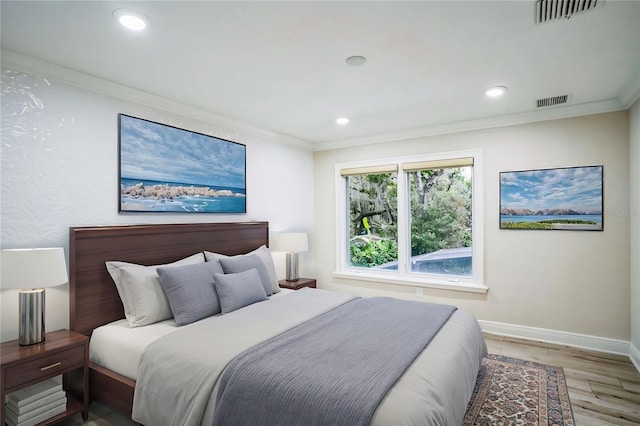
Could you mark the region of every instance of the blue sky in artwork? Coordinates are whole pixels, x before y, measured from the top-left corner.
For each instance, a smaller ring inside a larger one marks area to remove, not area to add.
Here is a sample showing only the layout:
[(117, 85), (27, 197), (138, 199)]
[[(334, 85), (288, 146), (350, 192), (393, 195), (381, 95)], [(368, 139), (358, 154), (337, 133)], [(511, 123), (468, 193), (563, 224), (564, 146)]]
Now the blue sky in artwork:
[(241, 188), (245, 189), (245, 146), (204, 135), (127, 116), (121, 114), (121, 178), (148, 180), (163, 182)]
[(501, 208), (514, 209), (522, 209), (526, 208), (535, 211), (550, 209), (572, 209), (579, 212), (602, 213), (602, 166), (597, 166), (501, 173)]

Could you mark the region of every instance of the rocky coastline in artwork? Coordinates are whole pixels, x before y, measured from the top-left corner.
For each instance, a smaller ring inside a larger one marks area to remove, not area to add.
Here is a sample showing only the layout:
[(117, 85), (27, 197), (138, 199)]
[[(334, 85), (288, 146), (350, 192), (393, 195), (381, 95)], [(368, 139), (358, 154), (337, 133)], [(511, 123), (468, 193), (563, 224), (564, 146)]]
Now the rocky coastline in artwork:
[(229, 189), (215, 190), (208, 187), (186, 186), (174, 186), (167, 184), (155, 184), (146, 186), (141, 182), (129, 186), (121, 185), (121, 194), (136, 198), (150, 198), (158, 200), (165, 200), (170, 201), (178, 197), (244, 197), (245, 195), (241, 193), (235, 193)]

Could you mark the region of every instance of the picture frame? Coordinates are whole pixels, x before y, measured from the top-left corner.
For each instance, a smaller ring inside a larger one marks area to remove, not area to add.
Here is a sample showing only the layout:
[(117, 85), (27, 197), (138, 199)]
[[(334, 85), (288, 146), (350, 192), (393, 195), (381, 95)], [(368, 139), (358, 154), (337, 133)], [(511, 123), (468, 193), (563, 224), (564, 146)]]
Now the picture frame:
[(119, 213), (246, 213), (246, 146), (239, 143), (120, 113), (118, 117), (118, 149)]
[(603, 190), (604, 184), (603, 165), (587, 166), (500, 172), (500, 229), (602, 231), (604, 227), (603, 218), (604, 205)]

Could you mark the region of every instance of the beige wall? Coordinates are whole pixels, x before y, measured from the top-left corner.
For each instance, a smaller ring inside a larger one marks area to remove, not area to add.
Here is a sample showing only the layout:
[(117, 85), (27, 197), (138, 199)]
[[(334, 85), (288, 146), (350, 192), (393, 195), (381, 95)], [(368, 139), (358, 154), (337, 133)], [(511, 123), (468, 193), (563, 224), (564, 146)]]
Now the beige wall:
[(630, 112), (630, 194), (631, 248), (630, 253), (631, 259), (630, 263), (631, 267), (631, 334), (632, 356), (637, 366), (640, 370), (640, 100), (635, 103)]
[[(630, 336), (629, 282), (630, 278), (629, 243), (629, 173), (629, 115), (627, 111), (568, 119), (384, 143), (368, 146), (315, 152), (315, 265), (320, 287), (363, 295), (378, 294), (451, 304), (470, 311), (482, 320), (565, 331), (628, 341)], [(331, 278), (335, 265), (335, 220), (334, 167), (337, 162), (469, 149), (483, 150), (485, 283), (490, 290), (484, 295), (426, 288), (423, 297), (417, 297), (413, 287), (353, 281)], [(499, 229), (499, 171), (575, 166), (604, 164), (605, 196), (604, 232), (568, 231), (523, 231)]]

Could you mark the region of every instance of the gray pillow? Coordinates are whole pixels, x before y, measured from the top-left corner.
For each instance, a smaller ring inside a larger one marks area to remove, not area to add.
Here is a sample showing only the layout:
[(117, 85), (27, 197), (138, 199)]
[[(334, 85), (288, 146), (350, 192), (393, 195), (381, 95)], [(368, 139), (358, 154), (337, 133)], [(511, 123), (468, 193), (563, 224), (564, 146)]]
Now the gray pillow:
[(215, 275), (224, 272), (218, 262), (207, 262), (193, 265), (175, 266), (165, 266), (157, 269), (159, 278), (177, 325), (182, 326), (221, 312), (221, 308), (214, 285)]
[(261, 281), (267, 296), (271, 296), (273, 293), (271, 280), (264, 264), (260, 257), (256, 254), (249, 255), (242, 255), (230, 257), (223, 257), (219, 258), (219, 262), (225, 274), (244, 272), (251, 269), (256, 269)]
[(243, 272), (228, 274), (215, 274), (215, 287), (218, 294), (221, 307), (222, 314), (225, 314), (257, 302), (268, 300), (260, 275), (256, 269), (251, 269)]
[[(240, 256), (244, 256), (256, 254), (263, 262), (269, 276), (272, 287), (272, 293), (276, 293), (280, 292), (280, 289), (274, 264), (270, 249), (265, 246), (267, 245), (262, 245), (262, 246), (244, 255), (238, 255)], [(206, 251), (204, 253), (207, 261), (218, 261), (222, 258), (233, 257), (217, 253)]]

